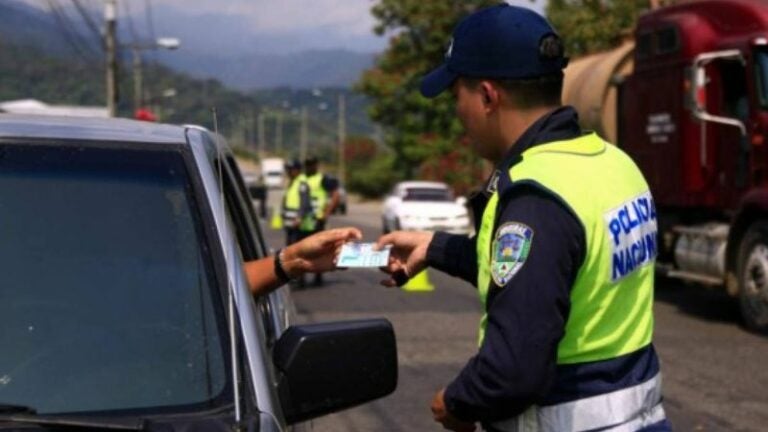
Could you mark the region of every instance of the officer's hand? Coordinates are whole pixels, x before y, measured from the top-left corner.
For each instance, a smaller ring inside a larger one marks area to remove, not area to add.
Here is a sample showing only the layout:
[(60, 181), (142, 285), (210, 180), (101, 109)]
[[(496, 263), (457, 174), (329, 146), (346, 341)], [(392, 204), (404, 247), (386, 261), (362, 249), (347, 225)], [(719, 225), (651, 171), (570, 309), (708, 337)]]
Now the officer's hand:
[(335, 260), (341, 247), (345, 242), (362, 239), (362, 233), (356, 228), (349, 227), (323, 231), (306, 238), (285, 248), (283, 254), (283, 266), (287, 274), (291, 277), (296, 277), (309, 272), (315, 273), (333, 270), (336, 266)]
[(435, 233), (429, 232), (403, 231), (396, 231), (380, 237), (377, 243), (377, 248), (382, 248), (387, 245), (392, 245), (388, 266), (382, 269), (391, 276), (381, 282), (382, 285), (390, 287), (398, 286), (399, 281), (401, 285), (403, 280), (396, 280), (395, 275), (403, 272), (408, 279), (426, 268), (426, 255), (428, 247)]
[(476, 428), (474, 423), (468, 423), (455, 418), (446, 408), (444, 402), (444, 389), (438, 392), (434, 397), (431, 406), (433, 417), (435, 421), (442, 424), (445, 429), (457, 432), (473, 432)]

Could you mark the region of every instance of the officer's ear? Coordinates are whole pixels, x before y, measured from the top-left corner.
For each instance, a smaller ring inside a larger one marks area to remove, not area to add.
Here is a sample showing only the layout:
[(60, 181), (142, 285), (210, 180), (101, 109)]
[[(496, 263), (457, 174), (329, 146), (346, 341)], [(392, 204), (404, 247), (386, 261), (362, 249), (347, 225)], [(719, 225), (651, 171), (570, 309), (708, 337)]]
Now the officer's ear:
[(490, 113), (498, 109), (500, 101), (500, 94), (499, 89), (490, 81), (484, 80), (480, 82), (479, 87), (482, 97), (483, 105), (487, 113)]

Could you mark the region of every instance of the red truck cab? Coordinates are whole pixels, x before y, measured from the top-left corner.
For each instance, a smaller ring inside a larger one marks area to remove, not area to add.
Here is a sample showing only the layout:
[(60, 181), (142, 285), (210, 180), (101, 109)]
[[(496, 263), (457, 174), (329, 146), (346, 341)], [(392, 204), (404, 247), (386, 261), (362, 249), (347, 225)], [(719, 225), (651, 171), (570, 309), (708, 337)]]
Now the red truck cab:
[(647, 177), (660, 215), (660, 262), (667, 275), (726, 287), (730, 295), (740, 296), (743, 315), (748, 327), (768, 331), (768, 136), (768, 0), (704, 0), (686, 2), (652, 11), (639, 18), (635, 34), (634, 71), (619, 85), (618, 114), (619, 145), (633, 157)]

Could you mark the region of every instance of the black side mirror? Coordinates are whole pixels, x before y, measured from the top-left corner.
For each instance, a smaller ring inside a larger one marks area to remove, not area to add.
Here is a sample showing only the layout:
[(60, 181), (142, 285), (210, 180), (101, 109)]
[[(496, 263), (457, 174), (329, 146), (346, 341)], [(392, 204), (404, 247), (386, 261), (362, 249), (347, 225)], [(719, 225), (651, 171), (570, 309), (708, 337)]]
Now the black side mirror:
[(393, 393), (397, 384), (397, 357), (395, 336), (391, 324), (385, 319), (366, 320), (293, 326), (286, 330), (276, 344), (273, 353), (273, 361), (280, 372), (278, 390), (286, 419), (289, 424), (348, 408)]

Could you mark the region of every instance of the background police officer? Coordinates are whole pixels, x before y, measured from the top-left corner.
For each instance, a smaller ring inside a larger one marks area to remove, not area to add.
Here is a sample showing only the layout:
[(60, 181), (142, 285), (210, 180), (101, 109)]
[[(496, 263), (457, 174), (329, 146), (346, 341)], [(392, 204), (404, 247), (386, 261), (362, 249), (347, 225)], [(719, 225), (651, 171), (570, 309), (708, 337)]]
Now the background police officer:
[[(319, 171), (319, 162), (317, 157), (311, 156), (305, 160), (305, 180), (309, 186), (313, 209), (315, 214), (316, 222), (314, 233), (325, 230), (328, 218), (339, 204), (338, 180)], [(317, 273), (315, 276), (314, 284), (318, 286), (323, 284), (322, 273)]]
[(394, 232), (380, 238), (379, 245), (393, 244), (386, 285), (391, 286), (429, 265), (477, 285), (485, 312), (480, 324), (480, 348), (454, 380), (434, 396), (432, 407), (434, 419), (455, 431), (474, 430), (476, 421), (493, 431), (670, 430), (661, 403), (660, 366), (651, 342), (656, 221), (648, 186), (634, 163), (619, 149), (580, 129), (574, 109), (561, 106), (562, 70), (567, 65), (558, 36), (545, 19), (529, 10), (504, 4), (479, 11), (458, 24), (445, 63), (424, 78), (420, 91), (429, 98), (451, 88), (456, 99), (456, 112), (476, 153), (496, 165), (482, 192), (470, 200), (479, 234), (475, 237), (423, 232)]
[[(290, 245), (299, 241), (310, 235), (316, 231), (316, 220), (311, 201), (310, 188), (305, 177), (302, 173), (302, 167), (301, 163), (297, 158), (284, 164), (288, 175), (288, 182), (283, 199), (281, 209), (281, 215), (286, 236), (286, 246)], [(299, 286), (303, 286), (303, 276), (296, 281)]]

